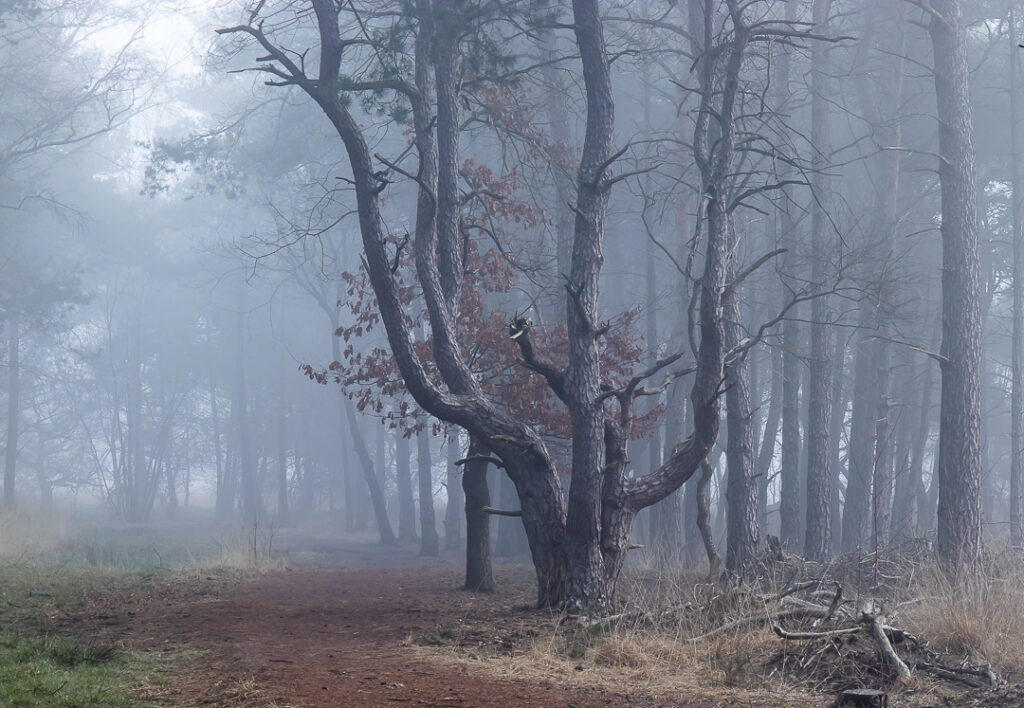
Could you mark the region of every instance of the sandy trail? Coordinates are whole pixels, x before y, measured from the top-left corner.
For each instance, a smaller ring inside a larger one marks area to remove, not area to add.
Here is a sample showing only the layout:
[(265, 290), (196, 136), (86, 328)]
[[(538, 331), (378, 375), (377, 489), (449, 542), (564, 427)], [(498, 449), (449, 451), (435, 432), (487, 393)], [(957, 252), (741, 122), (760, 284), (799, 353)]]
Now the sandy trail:
[(534, 589), (530, 570), (511, 566), (498, 569), (500, 590), (490, 596), (457, 591), (463, 571), (455, 558), (425, 561), (406, 549), (382, 549), (366, 543), (285, 539), (289, 569), (266, 573), (212, 596), (166, 597), (157, 602), (144, 602), (107, 625), (132, 646), (151, 648), (165, 646), (201, 651), (201, 655), (178, 664), (170, 691), (182, 705), (309, 707), (414, 705), (419, 706), (507, 706), (520, 707), (652, 705), (649, 701), (595, 690), (586, 691), (471, 675), (457, 668), (426, 661), (409, 643), (428, 633), (447, 629), (466, 641), (486, 644), (526, 626), (537, 627), (539, 615), (529, 605)]

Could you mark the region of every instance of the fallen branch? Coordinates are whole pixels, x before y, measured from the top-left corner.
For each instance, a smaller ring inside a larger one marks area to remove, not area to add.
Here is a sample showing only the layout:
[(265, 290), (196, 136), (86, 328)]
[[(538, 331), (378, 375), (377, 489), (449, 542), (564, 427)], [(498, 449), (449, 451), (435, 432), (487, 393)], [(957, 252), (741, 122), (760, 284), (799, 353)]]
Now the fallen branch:
[(865, 615), (863, 620), (869, 627), (871, 634), (879, 648), (886, 662), (890, 664), (896, 671), (899, 678), (902, 681), (908, 680), (911, 676), (911, 672), (909, 668), (897, 654), (891, 644), (888, 637), (885, 632), (883, 624), (878, 615)]
[(836, 590), (828, 609), (829, 610), (828, 615), (824, 618), (824, 622), (830, 620), (838, 609), (842, 599), (842, 588), (839, 582), (835, 581)]
[(454, 466), (462, 466), (474, 462), (486, 462), (494, 465), (499, 468), (504, 468), (503, 460), (492, 456), (484, 455), (472, 455), (467, 457), (454, 461)]
[[(991, 668), (977, 669), (951, 667), (924, 662), (917, 662), (916, 668), (928, 671), (942, 678), (958, 681), (967, 685), (979, 688), (994, 687), (998, 686), (998, 679)], [(984, 682), (974, 677), (984, 677)]]
[(481, 508), (482, 512), (487, 514), (512, 517), (522, 517), (522, 510), (505, 510), (497, 509), (487, 506)]
[(819, 632), (792, 632), (784, 630), (777, 624), (772, 623), (772, 628), (776, 635), (787, 640), (796, 640), (819, 639), (828, 638), (836, 636), (854, 634), (862, 631), (864, 627), (852, 627)]
[[(690, 638), (685, 641), (691, 644), (695, 644), (707, 639), (750, 625), (767, 622), (772, 624), (772, 619), (768, 614), (743, 617), (728, 623), (702, 635)], [(796, 608), (776, 613), (775, 620), (797, 617), (822, 617), (827, 612), (827, 608)]]

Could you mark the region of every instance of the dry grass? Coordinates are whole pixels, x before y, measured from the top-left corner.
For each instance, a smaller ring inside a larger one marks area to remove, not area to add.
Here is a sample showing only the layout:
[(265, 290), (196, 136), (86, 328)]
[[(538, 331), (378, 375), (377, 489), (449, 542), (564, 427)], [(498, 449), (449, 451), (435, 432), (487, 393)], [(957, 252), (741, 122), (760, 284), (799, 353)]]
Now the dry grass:
[(769, 650), (773, 637), (763, 632), (723, 638), (696, 649), (685, 645), (672, 636), (661, 633), (621, 629), (592, 639), (582, 651), (579, 645), (580, 637), (554, 631), (546, 636), (535, 639), (513, 653), (500, 653), (477, 649), (461, 651), (456, 645), (442, 652), (421, 646), (414, 650), (426, 656), (505, 680), (521, 680), (530, 683), (552, 683), (573, 689), (610, 690), (635, 697), (667, 701), (729, 700), (738, 705), (779, 706), (802, 706), (825, 705), (818, 697), (779, 681), (761, 681), (756, 665)]
[(54, 510), (48, 513), (40, 512), (30, 513), (22, 510), (0, 509), (0, 563), (7, 562), (21, 563), (29, 560), (54, 554), (61, 543), (76, 534), (80, 527), (80, 523), (74, 514)]
[(149, 525), (128, 526), (112, 524), (99, 524), (71, 511), (58, 509), (48, 512), (0, 509), (0, 566), (42, 565), (77, 566), (116, 571), (164, 571), (184, 573), (221, 569), (253, 571), (274, 570), (284, 567), (285, 558), (275, 550), (277, 528), (266, 523), (255, 526), (205, 524)]
[[(901, 706), (924, 706), (958, 699), (969, 687), (957, 681), (942, 680), (925, 668), (926, 664), (951, 666), (990, 665), (1005, 679), (1012, 681), (1024, 674), (1024, 569), (1016, 557), (989, 563), (988, 570), (968, 585), (952, 587), (926, 560), (894, 557), (843, 558), (826, 567), (807, 564), (800, 576), (789, 562), (779, 574), (769, 570), (757, 585), (709, 583), (698, 574), (639, 566), (629, 567), (619, 586), (624, 615), (618, 622), (588, 627), (560, 618), (541, 619), (514, 632), (518, 641), (464, 642), (457, 636), (443, 643), (410, 641), (411, 650), (427, 657), (504, 679), (554, 683), (571, 688), (606, 691), (669, 702), (684, 701), (766, 706), (828, 705), (840, 689), (860, 687), (882, 688), (895, 694)], [(834, 592), (833, 578), (844, 579), (843, 612), (824, 625), (812, 626), (810, 620), (789, 619), (782, 623), (790, 629), (823, 630), (857, 625), (866, 600), (892, 624), (926, 642), (926, 648), (910, 641), (896, 647), (912, 668), (921, 661), (921, 669), (907, 682), (899, 683), (867, 632), (812, 641), (783, 641), (763, 622), (695, 642), (688, 641), (740, 617), (773, 616), (790, 602), (777, 597), (809, 577), (819, 583), (801, 595), (827, 607)]]
[[(685, 641), (751, 611), (749, 597), (707, 584), (694, 574), (632, 567), (619, 587), (629, 612), (624, 620), (605, 627), (584, 627), (558, 617), (544, 618), (513, 633), (523, 639), (510, 647), (507, 641), (467, 647), (457, 635), (442, 647), (425, 641), (407, 641), (422, 657), (454, 664), (501, 679), (541, 683), (548, 682), (575, 689), (607, 691), (660, 701), (720, 701), (726, 698), (737, 705), (780, 706), (810, 706), (826, 704), (799, 683), (784, 681), (765, 661), (779, 649), (779, 640), (766, 628), (721, 635), (695, 645)], [(671, 618), (652, 624), (645, 618), (663, 613), (672, 607)]]
[(900, 613), (911, 631), (928, 641), (933, 650), (956, 657), (961, 657), (975, 664), (990, 664), (998, 673), (1018, 677), (1024, 673), (1024, 571), (1019, 554), (1007, 554), (987, 562), (985, 571), (972, 575), (969, 581), (953, 584), (933, 568), (923, 575), (918, 595), (927, 599), (907, 606)]

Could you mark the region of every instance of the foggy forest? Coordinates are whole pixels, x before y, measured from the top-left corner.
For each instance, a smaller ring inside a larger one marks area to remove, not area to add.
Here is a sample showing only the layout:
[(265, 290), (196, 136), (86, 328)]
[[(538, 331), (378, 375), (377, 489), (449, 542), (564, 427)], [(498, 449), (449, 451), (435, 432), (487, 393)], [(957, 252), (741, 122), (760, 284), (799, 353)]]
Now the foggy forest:
[(0, 0), (0, 451), (0, 706), (685, 706), (1024, 706), (1024, 1), (1003, 0)]

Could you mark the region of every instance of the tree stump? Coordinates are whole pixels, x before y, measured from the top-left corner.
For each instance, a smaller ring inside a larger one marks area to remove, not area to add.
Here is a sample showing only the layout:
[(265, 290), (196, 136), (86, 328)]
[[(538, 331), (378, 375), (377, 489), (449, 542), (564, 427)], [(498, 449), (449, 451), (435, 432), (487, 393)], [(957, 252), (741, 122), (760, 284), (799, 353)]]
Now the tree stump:
[(834, 708), (887, 708), (888, 704), (888, 697), (886, 693), (882, 691), (874, 689), (850, 689), (842, 692), (838, 697), (835, 703), (833, 704)]

